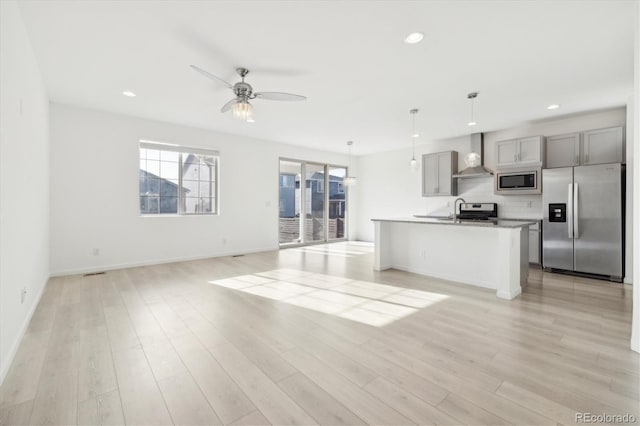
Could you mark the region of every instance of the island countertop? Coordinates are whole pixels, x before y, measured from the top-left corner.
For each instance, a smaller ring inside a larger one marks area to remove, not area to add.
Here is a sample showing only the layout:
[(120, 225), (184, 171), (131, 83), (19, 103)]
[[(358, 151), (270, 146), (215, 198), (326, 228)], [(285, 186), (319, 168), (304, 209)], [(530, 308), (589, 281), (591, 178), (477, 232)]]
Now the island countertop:
[(473, 227), (508, 228), (517, 228), (535, 225), (535, 221), (517, 220), (489, 219), (490, 220), (464, 220), (456, 219), (456, 220), (444, 218), (414, 217), (402, 217), (400, 218), (377, 218), (371, 219), (372, 221), (387, 222), (398, 222), (422, 224), (434, 224)]

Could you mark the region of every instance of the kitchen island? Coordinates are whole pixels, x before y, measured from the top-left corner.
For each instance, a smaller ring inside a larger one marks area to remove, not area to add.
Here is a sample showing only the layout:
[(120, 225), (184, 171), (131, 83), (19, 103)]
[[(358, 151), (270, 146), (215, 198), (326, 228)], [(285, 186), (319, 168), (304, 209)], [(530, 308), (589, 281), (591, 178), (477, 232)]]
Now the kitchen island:
[(497, 298), (512, 299), (521, 293), (521, 289), (526, 283), (529, 269), (528, 250), (528, 227), (535, 224), (529, 221), (497, 220), (475, 221), (411, 217), (392, 219), (372, 219), (375, 226), (375, 252), (374, 269), (379, 271), (391, 268), (496, 290)]

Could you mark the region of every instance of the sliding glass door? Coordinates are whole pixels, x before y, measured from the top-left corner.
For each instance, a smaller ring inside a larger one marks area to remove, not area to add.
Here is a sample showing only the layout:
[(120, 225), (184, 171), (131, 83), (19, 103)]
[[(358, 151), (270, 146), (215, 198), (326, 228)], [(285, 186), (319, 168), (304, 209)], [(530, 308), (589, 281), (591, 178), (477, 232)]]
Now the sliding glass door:
[(346, 189), (344, 185), (344, 179), (347, 171), (346, 167), (330, 166), (328, 168), (328, 237), (329, 240), (342, 239), (346, 237)]
[(302, 173), (302, 162), (288, 161), (280, 160), (279, 190), (279, 244), (298, 244), (302, 242), (302, 225), (301, 221), (302, 203), (301, 185), (300, 185)]
[(291, 245), (321, 243), (331, 240), (340, 240), (346, 237), (346, 222), (347, 200), (344, 179), (347, 169), (342, 166), (336, 166), (295, 160), (281, 159), (279, 177), (279, 241), (281, 246)]
[(306, 163), (305, 171), (306, 181), (305, 220), (304, 224), (305, 228), (304, 238), (304, 242), (321, 242), (326, 241), (325, 232), (325, 165), (309, 163)]

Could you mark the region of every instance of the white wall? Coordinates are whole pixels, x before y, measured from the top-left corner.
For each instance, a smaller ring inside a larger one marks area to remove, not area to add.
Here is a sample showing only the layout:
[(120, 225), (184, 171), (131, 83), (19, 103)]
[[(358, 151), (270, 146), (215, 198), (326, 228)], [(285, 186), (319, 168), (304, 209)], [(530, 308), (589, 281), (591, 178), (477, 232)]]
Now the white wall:
[[(640, 184), (640, 2), (636, 2), (635, 19), (634, 67), (634, 81), (633, 104), (634, 109), (633, 120), (633, 162), (635, 166), (633, 169), (633, 179), (636, 189)], [(633, 262), (634, 267), (633, 280), (635, 284), (633, 294), (633, 306), (631, 348), (637, 352), (640, 352), (640, 256), (635, 256)], [(640, 197), (636, 197), (633, 201), (633, 215), (634, 219), (633, 238), (633, 248), (635, 253), (640, 253)]]
[[(19, 343), (48, 278), (49, 268), (49, 185), (48, 99), (21, 15), (16, 3), (12, 1), (0, 1), (0, 238), (0, 384), (4, 378)], [(27, 291), (25, 302), (21, 304), (21, 292), (24, 287)]]
[[(421, 197), (421, 170), (410, 172), (411, 148), (357, 157), (357, 169), (359, 181), (356, 197), (359, 212), (356, 222), (356, 236), (358, 240), (373, 241), (373, 228), (371, 217), (399, 217), (417, 214), (449, 214), (453, 209), (452, 204), (456, 197)], [(485, 133), (484, 140), (485, 151), (484, 162), (488, 168), (494, 169), (494, 156), (495, 142), (519, 137), (539, 135), (547, 136), (613, 126), (626, 125), (626, 107), (612, 109), (550, 120), (534, 122), (508, 129)], [(485, 201), (498, 203), (499, 215), (503, 217), (542, 219), (542, 195), (503, 196), (493, 194), (493, 177), (482, 177), (469, 179), (458, 179), (458, 195), (469, 202)], [(458, 152), (459, 170), (465, 168), (464, 157), (470, 150), (469, 136), (458, 138), (421, 144), (416, 147), (416, 159), (426, 153), (453, 150)], [(627, 279), (631, 280), (632, 264), (632, 233), (627, 229)], [(632, 192), (628, 190), (629, 204)]]
[[(326, 162), (342, 165), (348, 164), (348, 155), (318, 151), (261, 140), (62, 105), (53, 103), (51, 107), (51, 216), (52, 242), (51, 269), (53, 274), (67, 274), (136, 265), (275, 249), (278, 245), (278, 181), (279, 157)], [(138, 143), (140, 139), (169, 142), (187, 146), (206, 147), (220, 150), (220, 216), (143, 217), (139, 215), (138, 190)], [(98, 257), (91, 254), (94, 248), (100, 249)]]

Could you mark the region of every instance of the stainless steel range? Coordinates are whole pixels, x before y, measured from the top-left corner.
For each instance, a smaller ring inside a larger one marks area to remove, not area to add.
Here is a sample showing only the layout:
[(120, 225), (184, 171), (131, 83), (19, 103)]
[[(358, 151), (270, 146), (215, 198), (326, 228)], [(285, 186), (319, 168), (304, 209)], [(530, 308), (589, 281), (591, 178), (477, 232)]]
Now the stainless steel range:
[(493, 218), (497, 218), (498, 214), (497, 209), (497, 203), (461, 203), (460, 206), (460, 210), (458, 214), (457, 213), (457, 218), (463, 220), (488, 220)]

